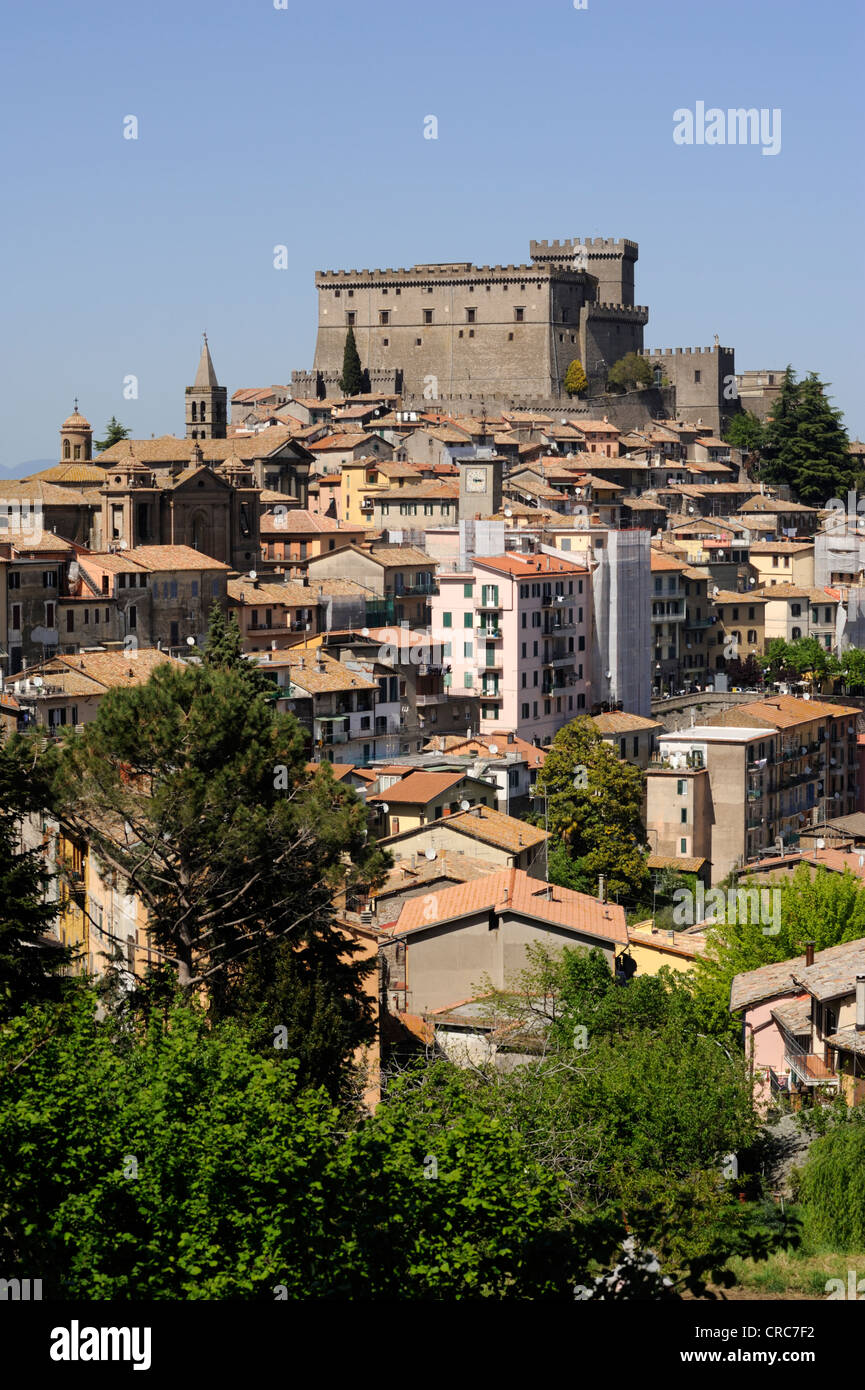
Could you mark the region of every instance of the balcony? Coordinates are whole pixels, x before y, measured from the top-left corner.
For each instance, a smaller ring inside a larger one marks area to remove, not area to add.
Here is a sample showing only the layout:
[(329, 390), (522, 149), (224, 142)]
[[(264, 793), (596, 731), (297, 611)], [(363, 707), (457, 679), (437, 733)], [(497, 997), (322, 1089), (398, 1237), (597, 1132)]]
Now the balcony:
[(493, 640), (499, 640), (504, 636), (501, 628), (497, 626), (490, 627), (488, 626), (478, 626), (476, 633), (478, 640), (486, 638)]
[(502, 606), (496, 594), (495, 598), (491, 597), (486, 598), (482, 596), (476, 602), (475, 606), (477, 610), (486, 611), (500, 611)]
[(838, 1077), (834, 1070), (818, 1055), (787, 1046), (785, 1050), (785, 1060), (798, 1079), (807, 1086), (831, 1084), (837, 1087)]
[(427, 582), (409, 583), (395, 589), (393, 596), (397, 600), (401, 598), (410, 598), (431, 596), (439, 594), (439, 586), (436, 581), (431, 580)]

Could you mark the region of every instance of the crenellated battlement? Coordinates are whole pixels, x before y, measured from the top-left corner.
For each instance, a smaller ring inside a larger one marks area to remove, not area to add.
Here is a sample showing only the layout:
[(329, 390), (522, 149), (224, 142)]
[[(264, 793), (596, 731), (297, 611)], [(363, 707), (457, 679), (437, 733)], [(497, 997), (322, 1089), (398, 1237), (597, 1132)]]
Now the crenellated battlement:
[(668, 357), (685, 355), (694, 356), (713, 355), (717, 353), (733, 353), (734, 348), (717, 345), (701, 348), (687, 347), (642, 349), (640, 355), (647, 357)]
[(586, 307), (589, 318), (614, 317), (622, 317), (632, 321), (639, 321), (644, 322), (648, 319), (649, 311), (647, 306), (636, 306), (611, 303), (590, 303)]
[(530, 253), (534, 260), (540, 256), (547, 259), (553, 256), (573, 255), (575, 247), (582, 246), (595, 255), (600, 253), (624, 255), (631, 259), (638, 259), (638, 244), (632, 240), (598, 237), (580, 238), (576, 237), (562, 240), (531, 240), (530, 245)]
[(453, 279), (479, 279), (505, 276), (537, 279), (550, 276), (548, 268), (530, 264), (491, 265), (475, 266), (470, 263), (449, 263), (401, 268), (334, 270), (321, 270), (316, 272), (315, 281), (318, 286), (343, 285), (352, 281), (380, 284), (389, 282), (406, 283), (446, 282)]

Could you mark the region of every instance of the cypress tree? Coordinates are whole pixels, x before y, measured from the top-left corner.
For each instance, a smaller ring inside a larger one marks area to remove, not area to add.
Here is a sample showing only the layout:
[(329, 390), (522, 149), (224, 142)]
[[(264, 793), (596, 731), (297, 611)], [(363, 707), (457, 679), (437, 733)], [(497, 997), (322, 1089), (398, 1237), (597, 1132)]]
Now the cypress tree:
[(345, 343), (342, 376), (338, 383), (345, 396), (354, 396), (361, 393), (363, 386), (363, 374), (353, 328), (349, 325)]

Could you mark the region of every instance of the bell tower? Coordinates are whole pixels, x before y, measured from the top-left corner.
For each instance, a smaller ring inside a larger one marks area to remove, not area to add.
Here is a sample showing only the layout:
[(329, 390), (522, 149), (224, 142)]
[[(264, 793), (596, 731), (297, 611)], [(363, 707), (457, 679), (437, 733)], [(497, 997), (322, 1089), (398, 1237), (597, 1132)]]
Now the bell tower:
[(227, 388), (220, 386), (216, 377), (205, 332), (200, 360), (193, 385), (186, 388), (186, 437), (193, 439), (206, 439), (225, 438), (227, 430)]
[(60, 430), (61, 440), (61, 462), (89, 462), (92, 457), (92, 429), (88, 421), (78, 412), (78, 401), (76, 397), (73, 412), (63, 423)]

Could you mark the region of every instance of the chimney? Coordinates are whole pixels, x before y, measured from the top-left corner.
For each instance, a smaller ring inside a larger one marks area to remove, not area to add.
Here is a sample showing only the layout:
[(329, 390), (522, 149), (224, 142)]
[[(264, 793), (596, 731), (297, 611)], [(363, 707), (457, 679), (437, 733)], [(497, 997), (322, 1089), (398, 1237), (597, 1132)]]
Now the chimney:
[(598, 899), (600, 903), (604, 903), (606, 901), (605, 896), (605, 879), (604, 875), (599, 875), (598, 882)]
[(856, 978), (856, 1003), (855, 1028), (857, 1032), (865, 1032), (865, 975), (859, 974)]
[(814, 950), (815, 944), (813, 940), (805, 942), (805, 964), (807, 968), (814, 964), (814, 958), (815, 952)]

